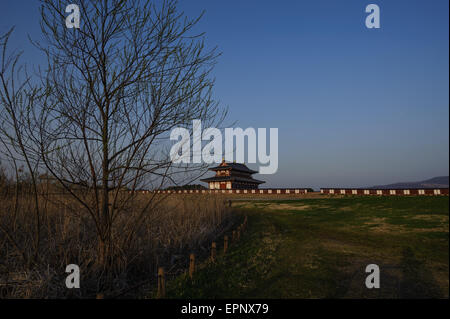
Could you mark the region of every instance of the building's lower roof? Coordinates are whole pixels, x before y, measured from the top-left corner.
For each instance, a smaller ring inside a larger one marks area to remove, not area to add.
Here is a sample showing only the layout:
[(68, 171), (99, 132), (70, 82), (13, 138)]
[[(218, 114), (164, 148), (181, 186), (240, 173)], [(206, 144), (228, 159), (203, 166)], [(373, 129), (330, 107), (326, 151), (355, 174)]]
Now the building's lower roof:
[(258, 180), (252, 178), (248, 178), (237, 176), (217, 176), (213, 177), (204, 179), (201, 179), (201, 181), (206, 182), (222, 182), (226, 181), (239, 182), (244, 182), (248, 183), (261, 184), (266, 182)]

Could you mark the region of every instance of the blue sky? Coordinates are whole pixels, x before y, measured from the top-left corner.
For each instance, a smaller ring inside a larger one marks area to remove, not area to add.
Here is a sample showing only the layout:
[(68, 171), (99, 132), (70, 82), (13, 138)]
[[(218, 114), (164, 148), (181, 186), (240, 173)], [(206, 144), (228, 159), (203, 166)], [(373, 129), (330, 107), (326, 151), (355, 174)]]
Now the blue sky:
[[(206, 32), (206, 42), (212, 46), (217, 45), (222, 53), (214, 72), (216, 83), (215, 95), (223, 105), (229, 107), (229, 119), (236, 120), (239, 127), (277, 127), (279, 131), (279, 168), (276, 174), (256, 177), (267, 181), (266, 187), (289, 187), (364, 186), (425, 179), (449, 173), (449, 39), (448, 1), (355, 0), (239, 1), (191, 0), (180, 2), (180, 8), (189, 16), (197, 15), (202, 9), (207, 11), (195, 30)], [(11, 45), (25, 51), (24, 59), (31, 65), (42, 61), (28, 42), (27, 34), (39, 38), (39, 17), (37, 1), (21, 0), (1, 0), (0, 29), (3, 33), (10, 25), (16, 25), (16, 36)], [(371, 3), (378, 4), (381, 10), (381, 29), (366, 29), (364, 22), (366, 17), (365, 6)]]

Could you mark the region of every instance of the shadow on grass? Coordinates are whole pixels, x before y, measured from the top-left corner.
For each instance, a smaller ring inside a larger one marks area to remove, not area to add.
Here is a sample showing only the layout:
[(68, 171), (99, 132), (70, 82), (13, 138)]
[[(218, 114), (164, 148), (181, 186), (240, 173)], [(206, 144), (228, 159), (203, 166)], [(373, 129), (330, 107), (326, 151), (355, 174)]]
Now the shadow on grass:
[(425, 266), (425, 261), (417, 259), (411, 247), (408, 247), (403, 250), (401, 264), (400, 264), (402, 271), (402, 279), (400, 283), (400, 298), (405, 298), (409, 299), (416, 298), (443, 298), (444, 296), (440, 288), (434, 279), (431, 272)]

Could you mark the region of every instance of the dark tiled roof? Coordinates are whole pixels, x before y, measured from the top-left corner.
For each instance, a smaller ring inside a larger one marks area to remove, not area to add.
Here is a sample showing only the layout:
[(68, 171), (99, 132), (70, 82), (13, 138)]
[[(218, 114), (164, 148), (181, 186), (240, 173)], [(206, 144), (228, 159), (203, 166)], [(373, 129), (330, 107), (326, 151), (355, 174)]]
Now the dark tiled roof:
[(226, 165), (221, 164), (221, 165), (211, 168), (209, 169), (213, 171), (229, 169), (243, 172), (253, 174), (259, 172), (249, 169), (245, 164), (239, 163), (228, 163), (227, 161)]
[(266, 183), (263, 181), (257, 180), (252, 178), (248, 178), (235, 176), (223, 176), (217, 177), (219, 176), (214, 176), (214, 177), (203, 179), (201, 179), (201, 181), (206, 182), (213, 182), (218, 181), (216, 182), (223, 181), (221, 182), (228, 181), (245, 182), (259, 184)]

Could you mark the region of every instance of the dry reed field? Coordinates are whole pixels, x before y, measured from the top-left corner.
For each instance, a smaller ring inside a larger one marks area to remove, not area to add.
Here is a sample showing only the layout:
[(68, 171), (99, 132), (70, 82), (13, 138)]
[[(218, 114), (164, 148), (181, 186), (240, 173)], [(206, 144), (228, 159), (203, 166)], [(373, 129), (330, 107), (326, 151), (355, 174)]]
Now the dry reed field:
[[(43, 192), (39, 193), (40, 219), (38, 226), (33, 214), (34, 206), (32, 196), (22, 190), (16, 197), (14, 192), (2, 192), (0, 203), (0, 298), (95, 298), (99, 293), (107, 297), (137, 297), (141, 289), (154, 285), (158, 266), (164, 266), (169, 276), (175, 276), (185, 270), (189, 254), (193, 252), (200, 256), (208, 254), (210, 241), (232, 227), (234, 221), (227, 200), (221, 196), (177, 195), (156, 195), (149, 207), (144, 207), (144, 218), (141, 219), (136, 232), (131, 232), (133, 220), (151, 195), (137, 195), (132, 197), (117, 215), (112, 231), (113, 245), (113, 258), (106, 270), (98, 264), (98, 241), (96, 237), (95, 226), (85, 209), (70, 196)], [(65, 285), (66, 269), (67, 264), (76, 264), (80, 267), (81, 289), (67, 289)], [(39, 240), (35, 239), (39, 231)]]

